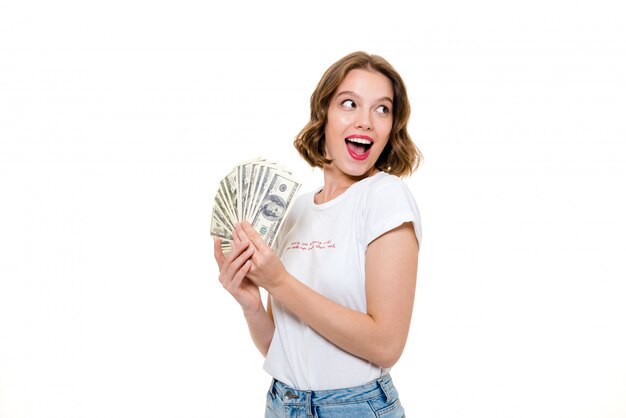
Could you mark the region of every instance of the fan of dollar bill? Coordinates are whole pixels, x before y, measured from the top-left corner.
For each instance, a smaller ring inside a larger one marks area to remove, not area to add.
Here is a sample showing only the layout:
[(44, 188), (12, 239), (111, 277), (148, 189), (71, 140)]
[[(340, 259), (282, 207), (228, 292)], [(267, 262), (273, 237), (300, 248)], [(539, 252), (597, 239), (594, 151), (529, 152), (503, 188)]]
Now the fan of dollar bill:
[(270, 247), (272, 245), (277, 234), (301, 184), (293, 177), (292, 172), (275, 162), (262, 159), (255, 159), (238, 165), (234, 168), (220, 181), (214, 201), (211, 225), (211, 235), (220, 238), (222, 242), (222, 249), (225, 254), (232, 250), (232, 233), (236, 224), (245, 220), (251, 224)]

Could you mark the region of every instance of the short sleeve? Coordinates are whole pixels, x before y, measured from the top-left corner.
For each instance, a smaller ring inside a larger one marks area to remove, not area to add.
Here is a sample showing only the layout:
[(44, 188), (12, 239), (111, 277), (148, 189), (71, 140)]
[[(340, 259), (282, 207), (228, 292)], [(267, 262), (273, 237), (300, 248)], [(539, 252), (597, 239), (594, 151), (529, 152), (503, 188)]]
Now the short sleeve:
[(382, 184), (378, 184), (373, 187), (368, 194), (365, 212), (365, 231), (366, 245), (385, 233), (401, 225), (406, 222), (412, 222), (418, 244), (420, 247), (422, 234), (420, 213), (414, 198), (407, 185), (399, 178), (392, 176), (388, 176)]

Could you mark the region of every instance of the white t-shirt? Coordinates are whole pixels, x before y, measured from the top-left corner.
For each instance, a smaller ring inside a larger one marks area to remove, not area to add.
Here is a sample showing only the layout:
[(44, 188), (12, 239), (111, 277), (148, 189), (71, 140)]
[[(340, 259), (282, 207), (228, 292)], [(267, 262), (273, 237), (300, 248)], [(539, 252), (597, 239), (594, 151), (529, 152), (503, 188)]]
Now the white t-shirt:
[[(376, 238), (406, 222), (412, 222), (418, 242), (421, 240), (421, 227), (419, 211), (412, 195), (405, 183), (397, 177), (382, 172), (351, 185), (346, 191), (333, 200), (319, 205), (314, 203), (314, 196), (320, 189), (299, 196), (284, 222), (276, 242), (275, 250), (290, 274), (311, 288), (335, 302), (363, 313), (367, 312), (365, 285), (365, 255), (368, 244)], [(272, 306), (275, 325), (275, 332), (263, 367), (271, 376), (294, 388), (302, 390), (324, 390), (359, 386), (381, 377), (388, 370), (348, 353), (327, 340), (296, 317), (279, 302), (272, 297)]]

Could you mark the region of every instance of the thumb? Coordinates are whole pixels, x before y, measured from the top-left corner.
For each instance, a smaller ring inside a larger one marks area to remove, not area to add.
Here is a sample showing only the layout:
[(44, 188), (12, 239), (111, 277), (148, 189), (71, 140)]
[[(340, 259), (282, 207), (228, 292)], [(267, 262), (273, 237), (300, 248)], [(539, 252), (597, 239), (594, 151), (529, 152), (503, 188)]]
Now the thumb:
[(222, 251), (221, 243), (221, 239), (219, 238), (214, 238), (214, 256), (220, 270), (223, 263), (225, 259), (225, 257)]

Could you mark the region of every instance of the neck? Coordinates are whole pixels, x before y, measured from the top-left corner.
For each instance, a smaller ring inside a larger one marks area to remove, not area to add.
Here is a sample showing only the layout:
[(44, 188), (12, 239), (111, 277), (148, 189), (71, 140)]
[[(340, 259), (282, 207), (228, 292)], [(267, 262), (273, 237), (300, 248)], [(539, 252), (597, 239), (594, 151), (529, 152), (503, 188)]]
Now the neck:
[(366, 173), (360, 176), (351, 176), (341, 172), (334, 167), (328, 165), (323, 166), (324, 181), (324, 185), (322, 189), (315, 197), (314, 202), (318, 204), (327, 202), (337, 197), (347, 190), (350, 186), (363, 179), (372, 176), (380, 171), (374, 167)]

